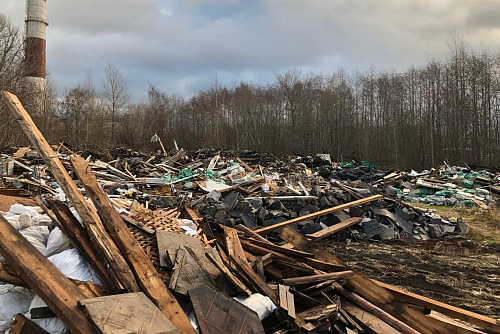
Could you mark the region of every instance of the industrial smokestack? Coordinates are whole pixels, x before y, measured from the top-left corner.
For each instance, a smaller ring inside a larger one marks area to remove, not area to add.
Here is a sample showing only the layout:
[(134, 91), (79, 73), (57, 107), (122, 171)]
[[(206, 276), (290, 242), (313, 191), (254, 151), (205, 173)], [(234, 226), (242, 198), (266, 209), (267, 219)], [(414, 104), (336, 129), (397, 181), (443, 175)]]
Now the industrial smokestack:
[(27, 0), (26, 7), (26, 27), (25, 54), (26, 80), (30, 87), (39, 92), (43, 92), (45, 86), (46, 72), (46, 27), (48, 23), (46, 19), (46, 0)]

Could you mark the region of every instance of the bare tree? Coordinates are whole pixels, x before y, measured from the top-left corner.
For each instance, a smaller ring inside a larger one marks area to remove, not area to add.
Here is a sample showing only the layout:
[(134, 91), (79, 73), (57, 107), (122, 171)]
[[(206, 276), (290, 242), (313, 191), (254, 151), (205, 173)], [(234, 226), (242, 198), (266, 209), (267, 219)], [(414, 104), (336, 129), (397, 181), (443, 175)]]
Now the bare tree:
[(130, 99), (130, 95), (128, 92), (127, 84), (125, 79), (119, 71), (110, 63), (108, 63), (105, 69), (105, 77), (103, 81), (102, 88), (103, 106), (108, 115), (111, 117), (111, 140), (113, 141), (118, 116), (123, 112)]

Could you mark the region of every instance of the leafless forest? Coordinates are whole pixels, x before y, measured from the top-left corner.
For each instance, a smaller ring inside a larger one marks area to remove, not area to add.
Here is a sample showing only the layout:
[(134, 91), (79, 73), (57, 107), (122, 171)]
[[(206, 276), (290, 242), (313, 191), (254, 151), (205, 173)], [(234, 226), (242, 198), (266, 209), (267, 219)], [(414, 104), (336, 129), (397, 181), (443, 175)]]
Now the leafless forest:
[[(147, 92), (147, 103), (132, 103), (126, 80), (116, 67), (110, 63), (105, 69), (103, 82), (94, 82), (90, 76), (82, 75), (82, 83), (67, 90), (64, 96), (56, 97), (54, 81), (49, 78), (45, 96), (36, 98), (24, 89), (21, 78), (24, 73), (22, 35), (6, 18), (0, 18), (0, 88), (17, 94), (44, 134), (54, 143), (64, 141), (76, 148), (98, 151), (118, 146), (124, 146), (139, 150), (156, 150), (160, 147), (150, 139), (155, 133), (169, 146), (176, 140), (179, 145), (188, 149), (209, 148), (247, 149), (283, 154), (302, 154), (329, 153), (337, 160), (366, 160), (386, 168), (426, 168), (440, 164), (445, 158), (451, 163), (490, 166), (500, 166), (500, 55), (488, 52), (478, 53), (469, 50), (459, 38), (450, 44), (448, 57), (431, 61), (423, 67), (411, 67), (401, 72), (371, 71), (350, 73), (339, 70), (332, 74), (307, 74), (295, 69), (275, 75), (275, 81), (265, 86), (242, 82), (232, 87), (222, 87), (215, 79), (212, 88), (190, 97), (174, 96), (152, 85)], [(12, 117), (1, 107), (0, 147), (22, 143), (25, 139)], [(36, 99), (43, 101), (43, 107), (34, 107)]]

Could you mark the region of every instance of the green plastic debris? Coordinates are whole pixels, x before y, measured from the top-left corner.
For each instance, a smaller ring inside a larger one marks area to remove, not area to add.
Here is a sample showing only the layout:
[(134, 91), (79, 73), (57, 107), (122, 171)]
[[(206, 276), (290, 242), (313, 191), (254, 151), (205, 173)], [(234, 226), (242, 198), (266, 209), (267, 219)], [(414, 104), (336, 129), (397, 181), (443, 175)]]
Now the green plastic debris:
[(210, 179), (211, 180), (215, 181), (219, 183), (225, 183), (224, 181), (216, 177), (219, 176), (213, 170), (209, 169), (207, 169), (206, 172), (202, 173), (201, 174), (206, 177)]
[(183, 168), (185, 169), (180, 170), (177, 177), (176, 177), (172, 180), (174, 181), (185, 178), (191, 177), (196, 174), (188, 168)]
[(351, 162), (342, 162), (344, 163), (340, 163), (340, 167), (345, 168), (350, 168), (354, 167), (354, 164)]
[(367, 166), (373, 168), (375, 168), (375, 166), (371, 163), (370, 162), (362, 161), (361, 164), (363, 166)]
[(442, 191), (438, 191), (433, 195), (438, 196), (443, 196), (447, 198), (451, 197), (452, 196), (454, 192), (450, 190), (440, 190)]
[(475, 182), (471, 181), (465, 179), (460, 182), (467, 188), (471, 189), (473, 187), (474, 183)]
[(420, 197), (426, 197), (428, 194), (428, 189), (426, 188), (420, 188), (419, 191), (420, 189), (420, 194), (419, 192)]

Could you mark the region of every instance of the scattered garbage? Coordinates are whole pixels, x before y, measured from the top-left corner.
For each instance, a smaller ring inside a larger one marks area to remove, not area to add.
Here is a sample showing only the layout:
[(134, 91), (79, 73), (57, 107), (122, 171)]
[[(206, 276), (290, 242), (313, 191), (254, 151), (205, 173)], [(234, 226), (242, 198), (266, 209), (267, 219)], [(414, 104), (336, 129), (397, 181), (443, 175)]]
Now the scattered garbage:
[[(14, 204), (8, 212), (0, 214), (0, 281), (23, 287), (23, 297), (14, 313), (27, 313), (25, 324), (37, 324), (49, 333), (143, 333), (175, 333), (362, 333), (366, 331), (442, 333), (486, 330), (500, 333), (497, 320), (426, 298), (368, 278), (353, 269), (319, 245), (317, 241), (329, 238), (340, 241), (403, 239), (408, 240), (440, 239), (465, 232), (467, 226), (459, 219), (446, 219), (429, 210), (423, 210), (400, 200), (419, 190), (419, 197), (458, 198), (485, 205), (492, 202), (497, 175), (447, 167), (423, 173), (381, 172), (368, 162), (333, 163), (330, 156), (282, 158), (250, 151), (202, 150), (191, 152), (179, 148), (167, 153), (164, 147), (154, 156), (119, 149), (111, 161), (89, 155), (79, 156), (63, 145), (51, 147), (33, 126), (15, 95), (4, 93), (11, 109), (17, 116), (37, 150), (31, 158), (25, 157), (30, 148), (21, 148), (6, 154), (17, 162), (12, 173), (2, 178), (0, 195), (11, 199), (26, 195), (36, 196), (38, 208)], [(9, 330), (14, 312), (0, 312), (0, 322)], [(439, 312), (451, 318), (429, 317), (421, 309)], [(490, 182), (487, 195), (484, 187), (475, 185)], [(476, 327), (472, 327), (452, 319), (458, 319)]]

